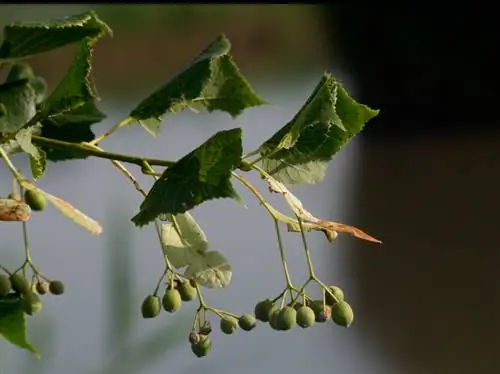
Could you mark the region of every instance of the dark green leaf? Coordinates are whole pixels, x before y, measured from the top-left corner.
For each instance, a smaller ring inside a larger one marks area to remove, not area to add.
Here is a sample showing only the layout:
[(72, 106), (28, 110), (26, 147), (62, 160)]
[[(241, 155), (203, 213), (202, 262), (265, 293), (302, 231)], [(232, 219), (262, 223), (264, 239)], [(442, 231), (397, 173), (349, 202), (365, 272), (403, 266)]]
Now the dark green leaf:
[(36, 103), (37, 95), (35, 90), (30, 84), (28, 79), (24, 79), (6, 83), (0, 85), (0, 102), (5, 107), (6, 115), (0, 117), (0, 133), (6, 134), (16, 132), (28, 122), (36, 113)]
[(239, 165), (242, 155), (241, 129), (237, 128), (229, 130), (221, 131), (217, 133), (200, 146), (182, 158), (172, 166), (165, 170), (161, 177), (156, 181), (140, 207), (140, 211), (132, 220), (136, 226), (143, 226), (153, 221), (161, 214), (174, 214), (183, 213), (205, 201), (217, 198), (239, 198), (231, 182), (231, 172)]
[(42, 118), (48, 117), (65, 113), (78, 108), (96, 97), (95, 88), (92, 81), (91, 70), (92, 44), (90, 39), (86, 37), (80, 44), (74, 60), (60, 83), (43, 104)]
[(111, 30), (106, 23), (99, 19), (93, 11), (89, 11), (84, 13), (47, 23), (24, 23), (18, 22), (10, 24), (4, 27), (3, 35), (4, 39), (0, 49), (0, 62), (3, 60), (13, 60), (26, 57), (51, 50), (80, 41), (85, 38), (89, 38), (94, 42), (107, 34), (112, 35)]
[(158, 131), (163, 115), (168, 112), (176, 113), (186, 108), (199, 109), (205, 109), (209, 111), (220, 110), (229, 113), (233, 118), (237, 116), (247, 108), (265, 104), (267, 103), (255, 93), (237, 67), (228, 53), (230, 49), (230, 41), (222, 34), (214, 41), (184, 70), (142, 102), (128, 115), (136, 120), (149, 132), (154, 135)]
[(9, 342), (21, 348), (26, 349), (33, 353), (38, 359), (40, 356), (36, 349), (27, 341), (26, 334), (26, 325), (25, 316), (20, 301), (12, 298), (0, 300), (0, 335), (4, 337)]
[(42, 77), (36, 76), (33, 70), (29, 64), (25, 63), (16, 63), (12, 65), (12, 66), (6, 79), (6, 82), (15, 82), (15, 81), (27, 79), (34, 90), (35, 90), (36, 96), (35, 102), (38, 104), (42, 102), (45, 98), (47, 87), (46, 81)]
[[(91, 100), (84, 105), (63, 114), (52, 116), (41, 121), (42, 126), (41, 136), (62, 141), (76, 143), (92, 141), (96, 137), (91, 128), (92, 125), (101, 121), (107, 116), (95, 106), (94, 100)], [(47, 153), (47, 159), (53, 161), (60, 161), (72, 159), (85, 159), (89, 154), (72, 150), (43, 147), (41, 148)]]
[(329, 161), (348, 141), (362, 130), (366, 122), (378, 115), (378, 110), (373, 110), (365, 105), (358, 103), (348, 95), (347, 91), (330, 74), (325, 74), (311, 96), (294, 118), (260, 147), (263, 158), (262, 167), (276, 179), (284, 183), (293, 184), (307, 183), (311, 184), (319, 182), (324, 178)]

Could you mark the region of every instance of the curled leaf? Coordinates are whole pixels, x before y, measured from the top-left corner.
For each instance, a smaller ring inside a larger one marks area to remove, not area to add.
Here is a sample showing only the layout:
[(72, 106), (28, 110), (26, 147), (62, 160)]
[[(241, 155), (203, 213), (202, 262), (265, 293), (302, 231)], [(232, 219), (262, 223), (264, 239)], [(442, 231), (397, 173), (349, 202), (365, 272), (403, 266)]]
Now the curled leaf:
[(5, 198), (0, 198), (0, 221), (26, 221), (30, 218), (31, 214), (31, 210), (30, 206), (23, 202), (17, 200)]

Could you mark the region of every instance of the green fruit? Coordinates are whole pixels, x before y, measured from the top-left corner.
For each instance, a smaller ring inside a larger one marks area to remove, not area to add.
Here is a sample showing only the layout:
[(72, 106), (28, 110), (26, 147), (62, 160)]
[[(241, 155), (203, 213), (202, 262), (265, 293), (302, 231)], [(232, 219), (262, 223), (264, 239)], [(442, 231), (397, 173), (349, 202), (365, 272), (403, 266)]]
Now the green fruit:
[(193, 300), (196, 296), (196, 288), (192, 287), (188, 280), (184, 282), (180, 283), (177, 288), (180, 294), (181, 300), (187, 302)]
[(0, 297), (5, 297), (9, 292), (12, 288), (12, 284), (8, 276), (7, 275), (1, 274), (0, 277)]
[(278, 320), (280, 313), (281, 309), (280, 309), (276, 307), (270, 311), (269, 318), (269, 323), (272, 329), (279, 331), (280, 330), (278, 322)]
[(343, 301), (336, 304), (332, 307), (332, 312), (331, 316), (333, 321), (337, 324), (344, 327), (349, 327), (352, 323), (354, 319), (354, 314), (352, 308), (347, 302)]
[(45, 295), (48, 291), (49, 293), (49, 284), (45, 282), (40, 282), (36, 284), (36, 292), (41, 295)]
[(180, 293), (177, 289), (167, 289), (163, 297), (162, 301), (163, 307), (167, 312), (172, 313), (176, 312), (181, 308), (182, 304), (182, 299)]
[(315, 323), (316, 317), (314, 312), (313, 309), (307, 306), (302, 306), (297, 310), (296, 321), (297, 323), (300, 327), (305, 328), (312, 326)]
[(29, 205), (32, 210), (37, 211), (41, 211), (45, 208), (46, 202), (45, 196), (35, 190), (26, 190), (24, 195), (24, 199), (27, 204)]
[(314, 311), (315, 315), (315, 321), (321, 323), (322, 323), (326, 322), (331, 315), (331, 307), (328, 305), (324, 305), (323, 301), (321, 300), (312, 300), (314, 301), (308, 303), (308, 306)]
[(220, 328), (222, 332), (228, 335), (233, 334), (236, 330), (238, 326), (238, 320), (232, 317), (225, 317), (220, 320)]
[(198, 357), (202, 357), (206, 356), (210, 352), (212, 343), (211, 344), (211, 340), (208, 336), (204, 335), (200, 335), (200, 339), (197, 343), (193, 344), (191, 344), (191, 349), (194, 354)]
[(10, 281), (12, 285), (12, 289), (17, 292), (24, 295), (30, 292), (30, 286), (28, 280), (22, 276), (18, 274), (14, 274), (10, 276)]
[(246, 331), (250, 331), (256, 327), (256, 319), (253, 315), (246, 313), (248, 314), (244, 314), (239, 318), (238, 323), (241, 328)]
[(279, 330), (286, 331), (290, 330), (294, 328), (296, 324), (296, 318), (297, 312), (294, 308), (289, 306), (285, 306), (279, 313), (278, 315), (277, 324), (279, 328)]
[[(344, 293), (342, 289), (336, 286), (329, 286), (329, 289), (338, 300), (338, 302), (340, 302), (344, 300)], [(337, 303), (337, 301), (333, 299), (331, 295), (325, 291), (325, 303), (330, 306), (332, 306)]]
[(49, 283), (49, 290), (51, 294), (56, 295), (61, 295), (65, 292), (65, 288), (63, 283), (62, 282), (57, 280), (54, 280)]
[(269, 322), (269, 315), (272, 308), (276, 306), (274, 304), (271, 299), (268, 299), (261, 301), (256, 304), (254, 310), (255, 318), (263, 322)]
[(159, 297), (154, 295), (148, 295), (144, 300), (141, 307), (142, 316), (146, 319), (153, 318), (159, 315), (159, 314), (161, 310), (161, 306)]
[(34, 293), (28, 293), (24, 295), (23, 295), (21, 302), (22, 307), (25, 313), (29, 315), (33, 315), (41, 311), (42, 307), (42, 303), (38, 295)]

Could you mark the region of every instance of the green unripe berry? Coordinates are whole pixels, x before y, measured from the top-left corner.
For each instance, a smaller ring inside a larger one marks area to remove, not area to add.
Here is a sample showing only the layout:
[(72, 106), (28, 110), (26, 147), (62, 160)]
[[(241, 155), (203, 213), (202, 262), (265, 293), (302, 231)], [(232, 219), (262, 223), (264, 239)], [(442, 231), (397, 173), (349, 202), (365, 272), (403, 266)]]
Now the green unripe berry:
[(278, 322), (278, 320), (280, 313), (281, 309), (280, 309), (276, 307), (271, 310), (269, 316), (269, 323), (272, 329), (278, 331), (280, 330)]
[(45, 196), (35, 190), (26, 190), (24, 194), (24, 199), (25, 201), (30, 207), (33, 211), (41, 211), (45, 208), (46, 202)]
[(315, 315), (315, 321), (321, 323), (322, 323), (326, 322), (331, 315), (331, 307), (328, 305), (324, 305), (323, 301), (321, 300), (313, 300), (312, 302), (308, 303), (308, 306), (314, 311)]
[(60, 281), (58, 280), (54, 280), (49, 283), (49, 290), (51, 294), (56, 295), (60, 295), (64, 294), (65, 290), (64, 284)]
[(332, 307), (332, 312), (331, 316), (333, 321), (337, 324), (344, 327), (349, 327), (352, 323), (354, 319), (354, 314), (352, 308), (347, 302), (343, 301), (336, 304)]
[(40, 282), (36, 284), (36, 292), (41, 295), (44, 295), (49, 292), (49, 284), (45, 282)]
[(196, 289), (191, 285), (189, 281), (185, 281), (181, 283), (180, 283), (177, 288), (179, 292), (182, 301), (188, 302), (189, 301), (193, 300), (196, 296)]
[(275, 306), (271, 299), (267, 299), (259, 302), (255, 305), (254, 312), (256, 319), (257, 319), (263, 322), (269, 322), (269, 315), (271, 310)]
[(232, 334), (237, 330), (238, 324), (238, 320), (232, 317), (225, 317), (220, 319), (220, 328), (223, 333), (228, 335)]
[[(336, 286), (329, 286), (329, 289), (337, 299), (339, 303), (340, 302), (344, 300), (344, 293), (342, 289)], [(329, 294), (329, 293), (325, 291), (325, 303), (330, 306), (332, 306), (338, 302)]]
[(248, 314), (244, 314), (239, 318), (238, 323), (241, 328), (246, 331), (250, 331), (254, 329), (256, 326), (256, 319), (253, 315), (246, 313)]
[(301, 306), (297, 311), (296, 320), (297, 324), (302, 328), (307, 328), (313, 325), (316, 321), (316, 317), (314, 312), (313, 309), (307, 306)]
[(207, 355), (211, 350), (212, 343), (210, 338), (206, 335), (200, 335), (200, 339), (197, 343), (193, 344), (191, 344), (191, 349), (194, 354), (198, 357), (203, 357)]
[(25, 313), (29, 315), (33, 315), (41, 311), (42, 307), (42, 303), (39, 297), (36, 293), (28, 293), (23, 295), (21, 302), (22, 307)]
[(182, 303), (182, 299), (180, 293), (177, 289), (167, 289), (163, 297), (162, 301), (163, 307), (166, 311), (170, 313), (174, 313), (181, 309)]
[(161, 306), (159, 297), (154, 295), (148, 295), (144, 300), (141, 307), (142, 316), (146, 319), (153, 318), (159, 315), (159, 314), (161, 310)]
[(7, 296), (7, 295), (12, 288), (12, 284), (8, 276), (3, 274), (1, 274), (0, 277), (0, 297), (4, 297)]
[(296, 318), (297, 312), (294, 308), (289, 306), (286, 306), (279, 312), (277, 322), (279, 329), (279, 330), (286, 331), (290, 330), (294, 328), (296, 324)]
[(30, 286), (28, 280), (19, 274), (12, 274), (10, 278), (11, 286), (12, 284), (12, 289), (20, 294), (24, 295), (30, 292)]

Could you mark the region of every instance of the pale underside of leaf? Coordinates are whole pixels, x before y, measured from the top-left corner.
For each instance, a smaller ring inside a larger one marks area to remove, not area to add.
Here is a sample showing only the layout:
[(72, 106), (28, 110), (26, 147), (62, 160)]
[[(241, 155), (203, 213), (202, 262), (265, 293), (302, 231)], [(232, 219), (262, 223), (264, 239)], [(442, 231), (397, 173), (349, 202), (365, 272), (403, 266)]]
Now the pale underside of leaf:
[(315, 217), (303, 207), (302, 203), (296, 196), (292, 194), (284, 184), (271, 177), (265, 179), (269, 186), (271, 191), (282, 194), (293, 212), (304, 222), (317, 225), (325, 230), (334, 232), (347, 233), (359, 239), (375, 243), (382, 243), (382, 242), (359, 229), (355, 227), (348, 225), (325, 220), (319, 219)]
[(102, 233), (102, 228), (99, 223), (94, 220), (75, 208), (70, 204), (63, 200), (44, 191), (32, 184), (26, 181), (21, 182), (22, 187), (27, 189), (34, 190), (44, 195), (59, 211), (63, 215), (86, 229), (93, 234), (98, 235)]

